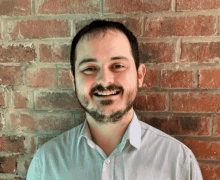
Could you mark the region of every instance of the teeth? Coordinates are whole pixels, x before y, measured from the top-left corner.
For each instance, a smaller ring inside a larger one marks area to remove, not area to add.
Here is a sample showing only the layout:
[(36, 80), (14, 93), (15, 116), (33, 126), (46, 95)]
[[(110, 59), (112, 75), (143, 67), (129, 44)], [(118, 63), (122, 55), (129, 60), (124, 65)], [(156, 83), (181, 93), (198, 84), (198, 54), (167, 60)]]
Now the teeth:
[(107, 93), (103, 92), (98, 92), (95, 94), (102, 95), (114, 95), (118, 92), (111, 92)]

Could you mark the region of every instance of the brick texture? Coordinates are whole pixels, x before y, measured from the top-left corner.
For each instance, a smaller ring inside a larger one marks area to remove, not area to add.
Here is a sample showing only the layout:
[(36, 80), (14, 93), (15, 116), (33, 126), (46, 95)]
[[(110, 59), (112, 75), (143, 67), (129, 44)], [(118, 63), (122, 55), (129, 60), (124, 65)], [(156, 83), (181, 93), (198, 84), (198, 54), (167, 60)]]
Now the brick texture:
[(173, 118), (165, 117), (159, 117), (161, 118), (155, 117), (142, 117), (142, 121), (156, 128), (161, 130), (166, 133), (172, 135), (182, 135), (195, 136), (199, 136), (210, 135), (210, 118), (202, 117), (171, 117)]
[(153, 111), (165, 111), (166, 107), (166, 97), (165, 93), (148, 93), (145, 95), (139, 95), (136, 100), (134, 106), (134, 108), (138, 110)]
[(161, 87), (166, 88), (192, 88), (193, 86), (193, 75), (192, 71), (182, 71), (164, 70), (163, 72), (162, 70), (161, 81)]
[(4, 108), (5, 106), (5, 94), (0, 92), (0, 108)]
[(220, 73), (220, 69), (217, 69), (213, 70), (200, 70), (199, 83), (199, 87), (202, 88), (220, 88), (220, 78), (219, 80)]
[(195, 10), (193, 11), (198, 10), (204, 10), (215, 9), (219, 9), (220, 7), (220, 2), (217, 0), (183, 0), (185, 1), (181, 0), (177, 0), (176, 3), (176, 7), (177, 11), (185, 11), (189, 10), (190, 11)]
[(17, 91), (13, 93), (13, 98), (14, 96), (13, 100), (15, 110), (16, 109), (30, 109), (31, 107), (31, 94), (29, 92), (25, 91)]
[(25, 137), (24, 136), (20, 136), (20, 137), (14, 135), (12, 136), (5, 136), (5, 135), (0, 137), (0, 148), (1, 152), (6, 152), (21, 153), (25, 153), (24, 142)]
[(41, 62), (49, 62), (54, 63), (61, 62), (59, 63), (65, 62), (63, 63), (68, 62), (69, 64), (70, 60), (70, 52), (71, 48), (70, 45), (64, 45), (52, 44), (54, 45), (41, 44), (39, 48), (40, 48), (40, 58)]
[(1, 53), (0, 59), (0, 63), (9, 63), (13, 62), (18, 63), (22, 63), (27, 62), (34, 61), (36, 57), (36, 53), (35, 48), (31, 45), (32, 46), (27, 46), (23, 45), (19, 44), (21, 45), (13, 45), (5, 47), (0, 46), (0, 55)]
[(64, 88), (73, 88), (73, 84), (71, 79), (70, 78), (70, 69), (60, 69), (59, 72), (59, 87)]
[(216, 165), (207, 165), (203, 164), (205, 165), (200, 165), (200, 167), (203, 177), (204, 180), (216, 180), (220, 179), (220, 166)]
[(182, 45), (181, 52), (181, 61), (184, 62), (211, 62), (212, 59), (218, 59), (220, 58), (220, 54), (219, 50), (220, 46), (220, 42), (212, 42), (208, 43), (183, 43)]
[(42, 0), (44, 1), (37, 0), (38, 4), (39, 4), (38, 7), (37, 13), (40, 14), (72, 14), (72, 13), (76, 14), (80, 14), (84, 13), (89, 14), (99, 13), (100, 11), (100, 5), (101, 1), (97, 0), (82, 0), (78, 1), (66, 0)]
[(121, 13), (140, 12), (154, 12), (169, 11), (171, 8), (171, 0), (156, 0), (152, 1), (134, 0), (130, 1), (122, 0), (119, 1), (115, 0), (105, 0), (104, 2), (105, 12), (108, 13), (113, 13), (117, 14)]
[(218, 136), (220, 136), (220, 117), (218, 116), (216, 117), (214, 117), (214, 122), (213, 135)]
[[(62, 37), (66, 37), (70, 36), (70, 28), (69, 24), (67, 20), (58, 20), (54, 19), (56, 20), (33, 20), (19, 21), (17, 22), (13, 25), (14, 27), (8, 35), (11, 39), (15, 40), (16, 39), (38, 39), (47, 38)], [(10, 22), (8, 26), (13, 26), (10, 24)]]
[(56, 78), (56, 69), (50, 68), (47, 69), (45, 68), (38, 69), (34, 68), (29, 68), (27, 71), (27, 86), (30, 87), (55, 87), (57, 85)]
[(140, 58), (141, 62), (148, 63), (160, 63), (173, 62), (174, 58), (174, 46), (173, 44), (155, 43), (141, 43), (139, 47), (140, 54)]
[(170, 99), (171, 103), (171, 109), (172, 111), (189, 112), (219, 112), (220, 110), (220, 104), (218, 103), (220, 100), (220, 94), (202, 93), (173, 93)]
[(10, 66), (1, 66), (0, 64), (0, 85), (21, 85), (23, 84), (22, 79), (23, 76), (22, 73), (21, 67), (17, 66), (16, 67)]
[(212, 16), (203, 16), (199, 15), (201, 16), (187, 17), (180, 17), (176, 18), (168, 17), (164, 18), (164, 19), (150, 20), (147, 19), (145, 25), (145, 36), (148, 37), (153, 38), (157, 37), (176, 36), (210, 36), (214, 34), (215, 32), (215, 27), (214, 29), (215, 22), (215, 18)]
[(17, 170), (17, 162), (18, 156), (11, 156), (7, 157), (0, 157), (0, 162), (1, 166), (0, 167), (0, 173), (16, 174)]
[(31, 15), (31, 0), (1, 0), (0, 3), (0, 16), (24, 16)]
[(157, 87), (158, 76), (158, 72), (159, 71), (155, 70), (146, 69), (146, 72), (145, 77), (143, 83), (143, 87), (151, 88), (156, 87)]

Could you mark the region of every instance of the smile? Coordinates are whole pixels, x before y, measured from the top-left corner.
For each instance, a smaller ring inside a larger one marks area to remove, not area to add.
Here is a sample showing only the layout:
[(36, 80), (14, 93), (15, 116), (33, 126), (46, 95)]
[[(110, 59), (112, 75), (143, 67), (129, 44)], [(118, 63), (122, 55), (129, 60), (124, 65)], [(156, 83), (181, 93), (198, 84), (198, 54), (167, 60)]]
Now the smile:
[(105, 96), (116, 95), (120, 93), (120, 91), (115, 91), (117, 92), (97, 92), (93, 94), (96, 96)]

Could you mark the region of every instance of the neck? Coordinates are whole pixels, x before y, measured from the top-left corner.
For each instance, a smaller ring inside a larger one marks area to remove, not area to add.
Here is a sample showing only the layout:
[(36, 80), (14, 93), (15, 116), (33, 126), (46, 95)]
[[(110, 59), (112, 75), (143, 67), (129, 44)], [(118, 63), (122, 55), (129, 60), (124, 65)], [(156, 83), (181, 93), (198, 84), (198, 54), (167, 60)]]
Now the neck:
[(105, 152), (107, 156), (114, 150), (121, 141), (126, 130), (132, 119), (133, 115), (133, 108), (128, 111), (128, 112), (120, 121), (112, 123), (112, 122), (102, 124), (93, 119), (91, 116), (86, 113), (87, 118), (91, 135), (94, 142)]

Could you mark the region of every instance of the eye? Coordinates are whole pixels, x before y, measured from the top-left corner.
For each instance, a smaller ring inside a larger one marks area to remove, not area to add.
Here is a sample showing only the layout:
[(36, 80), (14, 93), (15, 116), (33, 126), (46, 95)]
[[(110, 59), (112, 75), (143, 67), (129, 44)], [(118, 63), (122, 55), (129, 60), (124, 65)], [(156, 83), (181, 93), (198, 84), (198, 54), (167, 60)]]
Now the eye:
[(126, 67), (120, 64), (116, 64), (112, 66), (112, 69), (120, 70), (121, 69)]
[(88, 67), (84, 69), (83, 72), (87, 74), (90, 74), (97, 70), (95, 67)]

